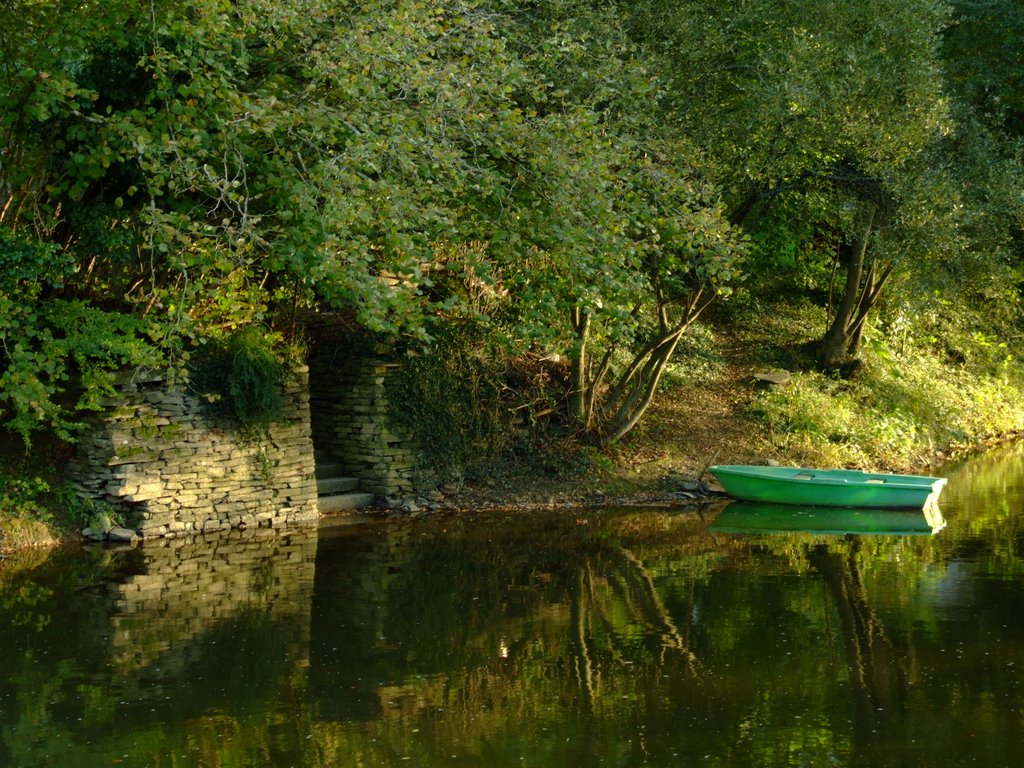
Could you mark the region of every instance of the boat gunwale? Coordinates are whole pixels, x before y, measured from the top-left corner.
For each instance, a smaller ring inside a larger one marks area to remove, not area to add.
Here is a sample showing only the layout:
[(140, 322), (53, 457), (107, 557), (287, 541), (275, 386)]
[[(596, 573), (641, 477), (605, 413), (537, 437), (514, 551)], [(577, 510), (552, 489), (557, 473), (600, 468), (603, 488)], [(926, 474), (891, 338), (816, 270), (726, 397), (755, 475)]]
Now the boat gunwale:
[(896, 537), (913, 536), (933, 536), (942, 529), (915, 529), (907, 530), (891, 529), (871, 530), (812, 528), (769, 528), (733, 526), (718, 527), (713, 525), (711, 528), (712, 532), (743, 535), (774, 535), (797, 534), (809, 536), (892, 536)]

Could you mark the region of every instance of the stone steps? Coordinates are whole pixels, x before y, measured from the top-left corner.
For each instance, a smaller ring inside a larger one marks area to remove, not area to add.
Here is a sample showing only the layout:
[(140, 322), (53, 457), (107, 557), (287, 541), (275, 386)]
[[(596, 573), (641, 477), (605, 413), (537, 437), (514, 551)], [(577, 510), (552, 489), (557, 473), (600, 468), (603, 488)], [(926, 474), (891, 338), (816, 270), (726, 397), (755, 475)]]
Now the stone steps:
[(317, 461), (315, 468), (315, 475), (317, 479), (339, 477), (343, 475), (344, 471), (343, 467), (340, 463), (325, 461)]
[(318, 462), (316, 466), (316, 475), (318, 499), (318, 508), (321, 515), (352, 511), (374, 505), (374, 494), (357, 492), (358, 479), (345, 476), (343, 468), (340, 464), (332, 462)]
[(344, 493), (318, 497), (318, 507), (321, 514), (328, 514), (355, 510), (371, 506), (375, 498), (373, 494), (367, 493)]
[(358, 486), (358, 479), (350, 477), (322, 477), (317, 479), (317, 488), (318, 496), (325, 496), (334, 494), (351, 492), (356, 490)]

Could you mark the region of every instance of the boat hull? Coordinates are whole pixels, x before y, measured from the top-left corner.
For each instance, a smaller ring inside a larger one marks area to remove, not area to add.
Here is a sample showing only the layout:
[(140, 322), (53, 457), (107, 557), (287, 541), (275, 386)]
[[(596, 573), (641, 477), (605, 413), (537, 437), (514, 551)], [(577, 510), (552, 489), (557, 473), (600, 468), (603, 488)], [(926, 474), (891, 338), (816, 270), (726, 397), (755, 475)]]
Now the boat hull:
[(709, 472), (715, 477), (729, 495), (739, 500), (810, 506), (866, 508), (897, 508), (920, 509), (929, 504), (934, 504), (946, 482), (945, 478), (864, 472), (857, 470), (834, 470), (736, 465), (723, 465), (709, 468)]

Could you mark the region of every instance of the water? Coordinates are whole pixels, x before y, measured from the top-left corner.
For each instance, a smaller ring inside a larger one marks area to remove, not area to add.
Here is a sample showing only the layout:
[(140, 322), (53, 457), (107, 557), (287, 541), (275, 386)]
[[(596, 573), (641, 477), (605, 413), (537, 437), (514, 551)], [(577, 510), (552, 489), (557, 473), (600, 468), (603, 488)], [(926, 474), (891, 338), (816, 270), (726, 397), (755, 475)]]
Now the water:
[(1018, 766), (1024, 763), (1024, 447), (1018, 445), (950, 469), (941, 507), (947, 526), (936, 535), (745, 534), (715, 530), (716, 513), (659, 509), (464, 516), (286, 534), (264, 531), (152, 545), (136, 550), (70, 550), (22, 555), (0, 562), (0, 766), (533, 766)]

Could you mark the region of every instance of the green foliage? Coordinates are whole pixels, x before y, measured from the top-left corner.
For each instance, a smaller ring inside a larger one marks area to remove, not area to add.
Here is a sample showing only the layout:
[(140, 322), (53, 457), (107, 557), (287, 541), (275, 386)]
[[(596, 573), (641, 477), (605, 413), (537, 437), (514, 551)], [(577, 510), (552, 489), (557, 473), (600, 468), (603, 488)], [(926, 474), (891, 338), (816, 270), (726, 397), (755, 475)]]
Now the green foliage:
[(982, 4), (957, 0), (953, 4), (956, 21), (946, 31), (943, 41), (949, 81), (985, 122), (997, 129), (1018, 137), (1024, 137), (1024, 75), (1022, 71), (1024, 55), (1024, 10), (1015, 0), (995, 0)]
[[(591, 358), (629, 348), (655, 389), (664, 359), (644, 355), (653, 324), (675, 329), (711, 296), (730, 294), (753, 271), (746, 293), (829, 289), (836, 245), (855, 237), (866, 208), (885, 209), (870, 244), (872, 256), (901, 265), (905, 278), (889, 283), (907, 297), (940, 290), (1015, 322), (1019, 276), (1022, 186), (1015, 62), (1020, 14), (1009, 1), (991, 4), (991, 13), (960, 3), (957, 25), (941, 0), (776, 3), (645, 0), (629, 3), (383, 0), (340, 4), (326, 0), (164, 0), (146, 5), (116, 0), (82, 10), (66, 0), (17, 1), (0, 7), (0, 374), (0, 420), (28, 440), (40, 427), (72, 435), (76, 410), (95, 407), (118, 368), (183, 365), (189, 350), (230, 327), (265, 326), (309, 306), (347, 309), (366, 330), (401, 340), (443, 337), (468, 318), (487, 326), (507, 348), (585, 361), (574, 317), (587, 317)], [(273, 409), (267, 359), (237, 357), (239, 387), (224, 384), (240, 420), (256, 424)], [(976, 44), (992, 35), (997, 53)]]
[[(835, 332), (829, 332), (824, 357), (837, 357), (839, 349), (856, 351), (860, 318), (873, 307), (895, 264), (908, 273), (927, 263), (960, 258), (965, 250), (957, 232), (945, 170), (948, 156), (932, 151), (954, 127), (941, 75), (940, 34), (950, 10), (938, 0), (874, 0), (854, 6), (843, 2), (794, 2), (783, 7), (771, 2), (723, 2), (710, 14), (705, 4), (650, 1), (634, 4), (635, 34), (655, 56), (662, 58), (672, 86), (665, 104), (684, 123), (686, 133), (709, 157), (714, 176), (725, 190), (730, 219), (750, 230), (753, 242), (753, 289), (781, 292), (787, 285), (820, 290), (824, 302), (833, 288)], [(865, 259), (832, 269), (839, 246), (861, 242), (868, 244)], [(844, 275), (850, 292), (844, 297)]]
[(868, 328), (863, 352), (864, 364), (854, 379), (844, 381), (802, 370), (806, 342), (815, 336), (819, 321), (816, 306), (807, 296), (780, 298), (769, 304), (744, 303), (730, 306), (723, 319), (732, 328), (743, 328), (743, 347), (755, 350), (762, 366), (789, 370), (794, 375), (787, 385), (758, 392), (749, 401), (748, 414), (786, 462), (806, 465), (904, 468), (928, 465), (944, 454), (954, 454), (997, 437), (1019, 433), (1024, 426), (1024, 393), (1021, 367), (996, 340), (980, 332), (977, 321), (961, 328), (947, 323), (960, 313), (938, 301), (924, 310), (891, 303), (879, 316), (879, 326)]
[(0, 549), (26, 547), (53, 540), (88, 525), (91, 517), (108, 509), (107, 504), (79, 498), (69, 481), (63, 478), (58, 470), (48, 464), (49, 459), (41, 449), (15, 458), (8, 457), (0, 458)]
[(214, 415), (235, 424), (244, 438), (255, 442), (266, 437), (270, 424), (284, 417), (284, 400), (285, 366), (264, 331), (257, 327), (246, 327), (236, 331), (221, 342), (210, 341), (203, 351), (194, 357), (191, 372), (191, 386), (204, 397)]
[(284, 370), (282, 364), (257, 328), (246, 328), (230, 336), (228, 347), (232, 357), (228, 377), (229, 392), (235, 415), (243, 428), (265, 430), (270, 422), (282, 418), (284, 413), (283, 386)]
[(749, 278), (741, 288), (741, 292), (763, 294), (770, 301), (797, 290), (803, 292), (814, 292), (824, 298), (834, 278), (834, 262), (838, 236), (822, 231), (816, 226), (820, 211), (814, 202), (791, 195), (779, 198), (768, 212), (763, 214), (751, 228), (749, 256), (748, 260)]
[(111, 393), (113, 373), (128, 366), (157, 365), (163, 360), (150, 335), (151, 325), (145, 319), (115, 311), (107, 311), (82, 300), (62, 296), (60, 292), (74, 275), (75, 261), (55, 245), (34, 240), (0, 223), (0, 420), (29, 444), (34, 432), (49, 428), (65, 439), (73, 434), (75, 410), (97, 408), (101, 397)]
[(409, 430), (422, 448), (431, 469), (442, 477), (460, 479), (464, 471), (471, 473), (499, 460), (509, 448), (512, 437), (512, 413), (505, 402), (508, 358), (489, 345), (464, 336), (447, 337), (404, 357), (397, 373), (386, 380), (389, 415), (396, 423)]
[[(66, 231), (62, 251), (89, 275), (75, 289), (87, 304), (110, 301), (148, 318), (152, 339), (165, 346), (215, 333), (217, 328), (259, 323), (272, 312), (312, 301), (351, 308), (369, 331), (426, 338), (438, 313), (463, 312), (465, 296), (432, 281), (439, 243), (486, 242), (492, 274), (500, 272), (517, 302), (503, 307), (518, 342), (566, 343), (568, 306), (586, 306), (627, 327), (631, 306), (655, 281), (679, 298), (686, 282), (729, 284), (733, 252), (713, 192), (671, 159), (682, 148), (647, 118), (646, 98), (657, 98), (658, 84), (645, 70), (613, 12), (573, 3), (532, 14), (502, 2), (447, 4), (444, 9), (416, 0), (385, 0), (346, 8), (344, 25), (329, 2), (160, 3), (143, 9), (121, 1), (108, 4), (84, 25), (67, 25), (59, 15), (61, 0), (32, 4), (31, 34), (8, 50), (10, 70), (35, 73), (6, 81), (12, 156), (23, 158), (23, 167), (4, 167), (7, 220), (44, 244)], [(38, 50), (33, 36), (58, 43)], [(19, 132), (28, 123), (40, 134)]]
[(0, 517), (28, 517), (45, 520), (50, 518), (50, 513), (43, 503), (43, 498), (52, 491), (51, 483), (40, 476), (11, 471), (10, 467), (5, 467), (0, 474)]
[(867, 394), (851, 390), (844, 384), (818, 374), (806, 373), (799, 376), (785, 388), (763, 394), (753, 404), (753, 413), (771, 430), (773, 442), (790, 455), (806, 457), (816, 456), (816, 462), (831, 466), (893, 466), (927, 460), (934, 446), (926, 438), (922, 440), (912, 416), (895, 410), (890, 403), (871, 403)]
[(666, 386), (678, 387), (691, 386), (716, 378), (725, 368), (726, 361), (712, 333), (711, 324), (698, 321), (692, 325), (688, 331), (681, 339), (672, 363), (666, 370)]

